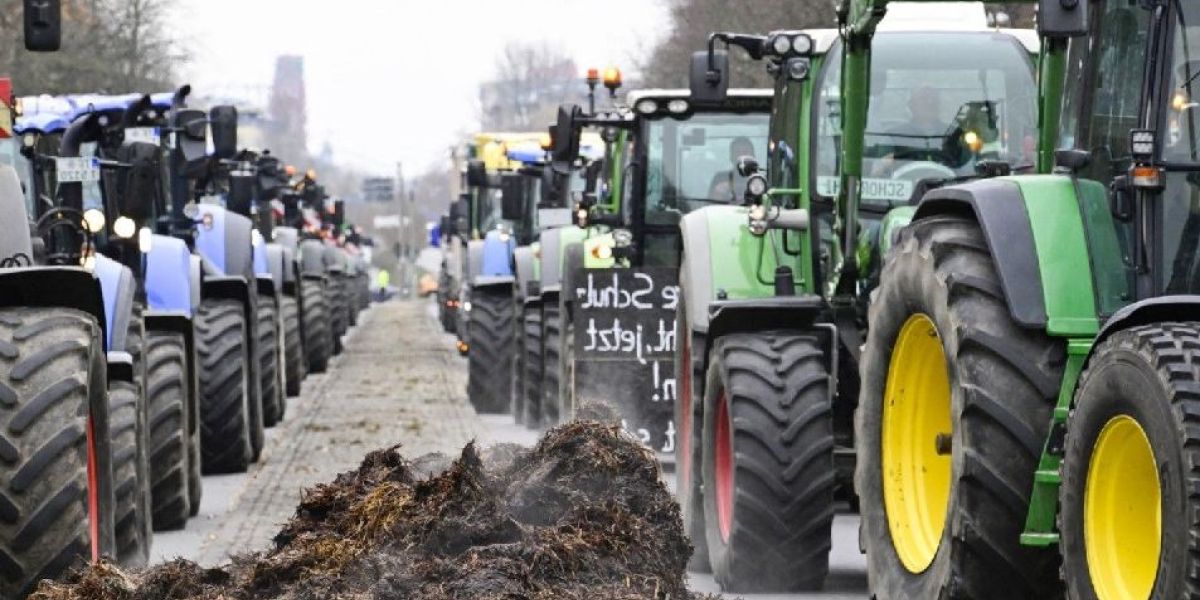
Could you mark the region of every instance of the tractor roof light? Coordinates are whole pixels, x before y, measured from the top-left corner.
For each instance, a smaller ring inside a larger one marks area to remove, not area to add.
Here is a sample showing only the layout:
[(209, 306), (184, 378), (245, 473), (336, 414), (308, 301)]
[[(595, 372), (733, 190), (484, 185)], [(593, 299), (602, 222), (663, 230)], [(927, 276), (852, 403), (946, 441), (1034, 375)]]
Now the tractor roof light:
[(112, 226), (113, 233), (118, 237), (124, 239), (131, 239), (136, 235), (137, 231), (136, 223), (130, 218), (126, 216), (119, 216), (114, 222)]
[(153, 231), (147, 227), (141, 227), (138, 232), (138, 241), (139, 251), (143, 254), (148, 254), (151, 252), (153, 244)]
[(811, 72), (811, 64), (809, 58), (799, 57), (789, 59), (786, 63), (786, 73), (788, 78), (793, 81), (803, 81), (807, 79)]
[(770, 40), (769, 45), (773, 53), (779, 56), (785, 56), (791, 51), (793, 46), (791, 38), (785, 34), (776, 34)]
[(600, 80), (599, 71), (597, 68), (593, 67), (587, 69), (586, 76), (586, 82), (589, 88), (595, 88), (595, 86), (599, 84)]
[(800, 33), (791, 38), (792, 53), (802, 56), (808, 56), (812, 54), (814, 47), (814, 43), (812, 37), (808, 34), (804, 33)]
[(672, 99), (667, 104), (667, 111), (677, 115), (685, 113), (689, 110), (690, 106), (686, 100), (682, 99)]
[(1130, 171), (1130, 181), (1133, 187), (1142, 189), (1155, 190), (1162, 190), (1165, 186), (1165, 177), (1163, 169), (1151, 166), (1134, 166)]
[(653, 99), (647, 98), (637, 102), (635, 109), (640, 115), (651, 115), (657, 112), (659, 107), (658, 102)]
[(1135, 129), (1130, 131), (1130, 151), (1132, 158), (1136, 161), (1147, 161), (1153, 158), (1156, 145), (1156, 138), (1154, 130), (1140, 129)]
[(615, 95), (616, 91), (622, 86), (622, 74), (619, 68), (613, 66), (605, 68), (603, 75), (603, 85), (609, 90), (611, 94)]
[(90, 233), (95, 234), (100, 232), (105, 228), (106, 220), (104, 213), (100, 210), (95, 208), (91, 208), (84, 211), (83, 216), (83, 224), (85, 229)]

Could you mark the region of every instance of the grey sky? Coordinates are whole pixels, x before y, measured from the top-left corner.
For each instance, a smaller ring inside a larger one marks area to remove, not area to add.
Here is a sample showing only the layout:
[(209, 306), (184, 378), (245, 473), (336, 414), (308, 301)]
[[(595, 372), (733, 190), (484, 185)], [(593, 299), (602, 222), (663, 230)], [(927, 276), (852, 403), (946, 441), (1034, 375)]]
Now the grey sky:
[[(179, 26), (194, 55), (184, 74), (198, 94), (264, 95), (272, 76), (275, 56), (284, 53), (304, 55), (307, 82), (309, 146), (316, 151), (326, 140), (333, 146), (336, 161), (371, 172), (391, 174), (396, 161), (403, 161), (409, 176), (442, 158), (456, 135), (477, 127), (476, 85), (493, 74), (496, 53), (507, 41), (546, 39), (572, 53), (581, 68), (617, 64), (632, 71), (631, 58), (661, 37), (667, 18), (660, 0), (424, 0), (179, 0)], [(616, 17), (606, 22), (602, 13)]]

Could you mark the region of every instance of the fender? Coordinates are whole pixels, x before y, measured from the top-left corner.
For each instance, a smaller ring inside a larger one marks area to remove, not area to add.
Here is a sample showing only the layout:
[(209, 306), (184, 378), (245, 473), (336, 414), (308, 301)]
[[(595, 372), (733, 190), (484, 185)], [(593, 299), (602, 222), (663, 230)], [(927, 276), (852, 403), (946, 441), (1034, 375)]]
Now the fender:
[(298, 264), (296, 263), (295, 254), (292, 249), (285, 247), (281, 247), (280, 267), (282, 275), (281, 288), (283, 293), (289, 296), (296, 297), (298, 293)]
[(575, 293), (576, 286), (575, 282), (583, 279), (585, 267), (584, 243), (586, 240), (575, 242), (570, 242), (562, 250), (561, 287), (556, 296), (561, 298), (564, 306), (564, 318), (569, 318), (572, 314), (571, 307), (576, 300)]
[(256, 285), (256, 292), (258, 295), (273, 298), (275, 297), (277, 288), (274, 280), (270, 275), (257, 275), (255, 279)]
[(109, 352), (125, 352), (128, 332), (133, 316), (134, 297), (136, 290), (136, 282), (130, 269), (122, 264), (102, 254), (97, 254), (94, 258), (94, 275), (100, 284), (104, 308), (106, 325), (106, 347)]
[(585, 230), (573, 225), (571, 226), (554, 228), (541, 232), (539, 240), (540, 252), (539, 269), (540, 287), (543, 293), (550, 292), (559, 293), (562, 288), (562, 277), (566, 246), (575, 242), (581, 242), (586, 236)]
[(483, 241), (480, 269), (480, 275), (485, 277), (502, 276), (512, 277), (514, 275), (512, 265), (512, 257), (516, 247), (515, 239), (510, 235), (493, 229), (487, 233)]
[(324, 257), (324, 246), (319, 240), (311, 239), (307, 239), (300, 242), (299, 249), (299, 259), (300, 271), (305, 277), (318, 276), (323, 276), (325, 272)]
[(194, 254), (190, 256), (189, 269), (189, 282), (191, 294), (191, 314), (194, 315), (198, 309), (201, 301), (202, 262), (200, 257)]
[(540, 298), (541, 292), (538, 278), (537, 269), (539, 262), (536, 255), (538, 247), (536, 243), (532, 246), (522, 246), (514, 249), (513, 262), (516, 281), (515, 286), (518, 301), (522, 303), (532, 302)]
[(268, 253), (266, 242), (261, 239), (261, 236), (256, 236), (252, 235), (253, 242), (252, 247), (252, 266), (254, 274), (259, 276), (271, 274), (270, 259)]
[(466, 268), (465, 271), (467, 274), (466, 281), (471, 284), (483, 274), (484, 250), (484, 240), (469, 240), (467, 244)]
[(1012, 318), (1023, 327), (1034, 329), (1046, 329), (1048, 320), (1041, 272), (1029, 214), (1021, 187), (1012, 181), (1001, 179), (988, 179), (933, 190), (923, 197), (913, 217), (913, 221), (944, 214), (972, 214), (982, 230), (992, 256)]
[(166, 311), (149, 310), (143, 314), (146, 330), (181, 333), (185, 341), (186, 365), (188, 381), (188, 392), (187, 420), (189, 433), (194, 433), (198, 427), (199, 417), (199, 382), (198, 363), (195, 352), (195, 337), (194, 324), (190, 313)]
[(135, 382), (134, 371), (133, 356), (127, 352), (123, 351), (108, 351), (106, 355), (107, 373), (109, 381), (122, 381), (131, 383)]
[(331, 244), (325, 244), (322, 248), (322, 261), (325, 272), (333, 274), (341, 274), (345, 272), (346, 268), (346, 257), (344, 253), (341, 249)]
[(266, 251), (267, 263), (270, 276), (274, 284), (275, 289), (282, 290), (286, 278), (285, 259), (285, 254), (286, 250), (277, 244), (266, 244)]
[(16, 268), (0, 268), (0, 307), (54, 307), (78, 310), (92, 316), (101, 328), (101, 339), (107, 343), (107, 324), (100, 284), (91, 273), (79, 267), (47, 266), (35, 266)]
[(174, 237), (161, 235), (154, 235), (150, 252), (146, 257), (146, 274), (144, 284), (148, 309), (162, 311), (178, 311), (190, 317), (193, 313), (193, 297), (194, 285), (191, 270), (191, 255), (184, 241)]
[(31, 264), (34, 254), (25, 199), (17, 173), (11, 165), (0, 165), (0, 215), (6, 215), (0, 224), (0, 260), (25, 256)]
[(272, 233), (273, 243), (277, 244), (286, 250), (293, 252), (298, 248), (299, 234), (295, 227), (277, 226), (272, 229)]
[(1093, 349), (1114, 333), (1134, 327), (1148, 324), (1175, 321), (1195, 321), (1200, 311), (1200, 295), (1171, 295), (1146, 299), (1126, 306), (1115, 313), (1101, 327), (1093, 345)]

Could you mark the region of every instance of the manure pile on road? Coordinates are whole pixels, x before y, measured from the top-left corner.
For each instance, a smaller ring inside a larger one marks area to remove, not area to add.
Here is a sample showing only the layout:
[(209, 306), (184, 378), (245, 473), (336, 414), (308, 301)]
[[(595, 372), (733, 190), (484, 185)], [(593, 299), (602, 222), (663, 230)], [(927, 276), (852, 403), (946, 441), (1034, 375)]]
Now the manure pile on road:
[[(45, 582), (33, 597), (40, 600), (114, 600), (394, 598), (429, 599), (595, 599), (687, 598), (683, 572), (691, 549), (682, 529), (677, 504), (660, 481), (654, 455), (615, 426), (578, 420), (551, 430), (531, 451), (502, 447), (480, 453), (472, 443), (440, 473), (429, 475), (403, 457), (395, 447), (370, 453), (360, 467), (306, 493), (292, 518), (276, 536), (274, 550), (237, 557), (221, 568), (205, 569), (183, 559), (129, 574), (107, 564), (80, 570), (68, 582)], [(424, 459), (416, 464), (444, 466), (446, 461)]]

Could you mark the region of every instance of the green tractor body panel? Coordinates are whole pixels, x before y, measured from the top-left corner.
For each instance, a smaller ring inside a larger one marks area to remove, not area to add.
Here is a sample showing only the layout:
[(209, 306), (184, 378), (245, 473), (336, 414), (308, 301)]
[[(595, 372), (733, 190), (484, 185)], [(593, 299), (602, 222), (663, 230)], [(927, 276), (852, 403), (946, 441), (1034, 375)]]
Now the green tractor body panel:
[(1073, 179), (1065, 176), (1045, 175), (1015, 177), (1010, 179), (1020, 185), (1034, 238), (1043, 288), (1047, 318), (1047, 333), (1057, 336), (1094, 336), (1099, 328), (1091, 271), (1080, 266), (1089, 265), (1088, 242)]
[(607, 258), (601, 258), (598, 254), (597, 248), (605, 246), (611, 249), (614, 244), (613, 236), (610, 232), (605, 232), (587, 237), (583, 242), (584, 251), (583, 255), (584, 269), (598, 269), (611, 268), (617, 265), (617, 261), (610, 253)]
[[(775, 255), (768, 246), (769, 242), (765, 237), (752, 235), (748, 230), (747, 208), (743, 207), (721, 206), (697, 211), (695, 218), (702, 218), (706, 221), (708, 236), (712, 289), (723, 291), (729, 300), (737, 300), (770, 297), (774, 296), (773, 278), (776, 267)], [(811, 280), (798, 285), (798, 291), (810, 292)]]

